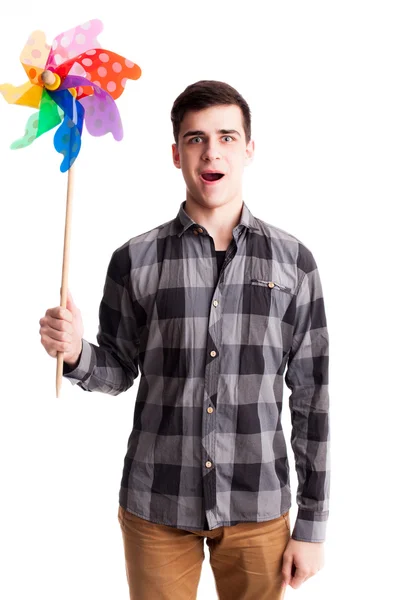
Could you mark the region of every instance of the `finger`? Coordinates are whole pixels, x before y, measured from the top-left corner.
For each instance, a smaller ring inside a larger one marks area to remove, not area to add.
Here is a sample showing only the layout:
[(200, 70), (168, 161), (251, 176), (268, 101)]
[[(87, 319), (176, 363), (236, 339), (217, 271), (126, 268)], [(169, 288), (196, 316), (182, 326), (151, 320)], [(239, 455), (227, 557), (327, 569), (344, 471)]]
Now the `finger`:
[(293, 560), (293, 556), (291, 555), (285, 555), (285, 553), (283, 557), (282, 576), (282, 580), (283, 585), (289, 585), (291, 581), (291, 575)]
[(65, 331), (71, 334), (73, 333), (73, 328), (72, 324), (69, 320), (62, 318), (58, 318), (50, 316), (47, 316), (39, 320), (40, 325), (45, 326), (62, 331)]
[(47, 335), (42, 335), (42, 343), (43, 345), (51, 356), (55, 356), (58, 352), (67, 353), (70, 347), (68, 343), (60, 341), (55, 340)]
[[(51, 332), (52, 337), (56, 339), (63, 339), (62, 334), (67, 334), (71, 337), (65, 337), (66, 340), (70, 339), (73, 335), (73, 327), (68, 323), (64, 321), (55, 319), (56, 320), (49, 318), (39, 321), (40, 325), (39, 333), (44, 333)], [(57, 336), (56, 333), (57, 331), (61, 337)]]
[(45, 326), (41, 328), (41, 334), (44, 335), (53, 340), (62, 342), (71, 343), (72, 341), (72, 336), (70, 333), (51, 328), (52, 327), (49, 327)]
[(291, 587), (295, 589), (299, 588), (304, 582), (307, 578), (307, 576), (305, 572), (301, 570), (296, 568), (296, 571), (293, 578), (291, 583)]
[(49, 316), (53, 318), (62, 319), (64, 319), (70, 322), (72, 322), (72, 314), (70, 310), (66, 308), (60, 306), (56, 306), (58, 307), (51, 308), (46, 311), (46, 315), (44, 316)]
[(57, 353), (57, 351), (48, 346), (46, 343), (45, 344), (42, 338), (42, 344), (46, 350), (48, 354), (52, 357), (56, 357)]

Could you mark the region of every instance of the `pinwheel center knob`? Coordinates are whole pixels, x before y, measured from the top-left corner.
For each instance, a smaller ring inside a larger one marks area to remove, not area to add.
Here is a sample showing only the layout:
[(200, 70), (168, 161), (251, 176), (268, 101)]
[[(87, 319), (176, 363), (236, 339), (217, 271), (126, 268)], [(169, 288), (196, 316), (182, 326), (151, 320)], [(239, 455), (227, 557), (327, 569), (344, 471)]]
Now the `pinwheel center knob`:
[(58, 89), (61, 84), (61, 78), (55, 73), (49, 70), (44, 70), (41, 75), (41, 80), (45, 87), (51, 91), (54, 91)]

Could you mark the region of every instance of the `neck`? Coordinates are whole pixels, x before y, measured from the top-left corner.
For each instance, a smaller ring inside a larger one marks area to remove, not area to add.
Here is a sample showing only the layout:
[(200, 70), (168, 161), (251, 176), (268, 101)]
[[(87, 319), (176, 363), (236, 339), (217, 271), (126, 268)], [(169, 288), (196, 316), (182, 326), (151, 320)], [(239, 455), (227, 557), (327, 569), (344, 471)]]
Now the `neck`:
[(243, 205), (243, 200), (231, 201), (220, 206), (212, 207), (201, 205), (195, 201), (188, 195), (184, 207), (187, 214), (197, 223), (204, 226), (214, 241), (216, 250), (225, 250), (228, 246), (232, 238), (232, 233), (233, 229), (240, 221)]

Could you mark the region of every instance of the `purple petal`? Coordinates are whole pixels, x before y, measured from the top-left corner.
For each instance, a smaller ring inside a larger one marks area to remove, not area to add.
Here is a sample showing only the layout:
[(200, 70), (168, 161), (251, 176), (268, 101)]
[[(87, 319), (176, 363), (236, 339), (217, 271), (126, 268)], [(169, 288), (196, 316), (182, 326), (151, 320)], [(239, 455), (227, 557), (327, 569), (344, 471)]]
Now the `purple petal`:
[(59, 89), (74, 88), (81, 86), (89, 86), (93, 87), (94, 95), (82, 97), (79, 101), (83, 106), (85, 110), (84, 122), (89, 133), (94, 136), (101, 136), (111, 132), (115, 140), (120, 141), (123, 137), (123, 128), (119, 112), (116, 103), (110, 94), (98, 86), (90, 82), (83, 77), (69, 75), (64, 80)]

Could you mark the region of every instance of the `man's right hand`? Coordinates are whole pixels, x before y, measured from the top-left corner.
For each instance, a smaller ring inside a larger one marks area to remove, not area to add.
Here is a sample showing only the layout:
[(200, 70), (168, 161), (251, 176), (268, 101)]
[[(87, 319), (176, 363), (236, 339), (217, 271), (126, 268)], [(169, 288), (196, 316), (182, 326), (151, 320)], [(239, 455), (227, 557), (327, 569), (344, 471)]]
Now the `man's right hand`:
[(64, 352), (63, 358), (65, 363), (72, 366), (77, 362), (82, 349), (83, 328), (83, 324), (80, 310), (75, 305), (69, 290), (68, 289), (66, 309), (59, 306), (46, 310), (45, 316), (40, 319), (40, 328), (41, 342), (48, 354), (53, 357), (57, 357), (57, 352)]

